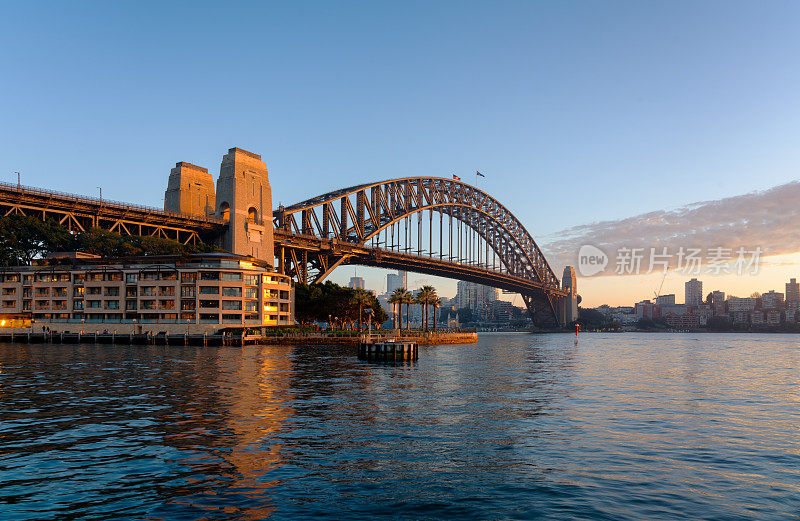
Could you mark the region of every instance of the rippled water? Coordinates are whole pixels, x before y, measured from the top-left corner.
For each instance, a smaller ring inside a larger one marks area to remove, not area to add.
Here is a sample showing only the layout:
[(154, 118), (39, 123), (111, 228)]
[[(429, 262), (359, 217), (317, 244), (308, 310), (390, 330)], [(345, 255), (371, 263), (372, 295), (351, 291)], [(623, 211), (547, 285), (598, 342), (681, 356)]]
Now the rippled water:
[(796, 519), (800, 512), (800, 341), (797, 336), (749, 335), (584, 334), (578, 346), (571, 335), (486, 334), (475, 345), (422, 347), (418, 362), (398, 367), (358, 361), (349, 349), (315, 347), (194, 348), (126, 346), (0, 346), (0, 519), (358, 519), (388, 518), (567, 519)]

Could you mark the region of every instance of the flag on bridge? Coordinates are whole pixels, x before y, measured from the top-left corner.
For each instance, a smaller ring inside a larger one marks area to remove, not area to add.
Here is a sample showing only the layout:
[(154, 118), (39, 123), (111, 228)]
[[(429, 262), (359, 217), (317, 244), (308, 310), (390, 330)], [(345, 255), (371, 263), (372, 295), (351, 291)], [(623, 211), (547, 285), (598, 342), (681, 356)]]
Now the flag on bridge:
[(453, 179), (461, 181), (461, 178), (454, 174), (453, 175)]
[(482, 177), (484, 177), (485, 179), (485, 175), (484, 175), (478, 171), (476, 171), (476, 175)]

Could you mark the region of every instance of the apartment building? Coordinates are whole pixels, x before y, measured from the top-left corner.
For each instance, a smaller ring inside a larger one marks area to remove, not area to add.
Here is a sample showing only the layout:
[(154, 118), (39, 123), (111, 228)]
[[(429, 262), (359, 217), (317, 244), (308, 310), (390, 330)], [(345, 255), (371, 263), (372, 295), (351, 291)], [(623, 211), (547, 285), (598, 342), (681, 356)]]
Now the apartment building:
[(266, 262), (254, 258), (225, 253), (184, 256), (158, 256), (106, 259), (79, 253), (54, 255), (31, 266), (0, 268), (0, 312), (7, 314), (29, 314), (37, 322), (140, 323), (165, 323), (239, 325), (294, 325), (294, 287), (290, 277), (273, 272)]

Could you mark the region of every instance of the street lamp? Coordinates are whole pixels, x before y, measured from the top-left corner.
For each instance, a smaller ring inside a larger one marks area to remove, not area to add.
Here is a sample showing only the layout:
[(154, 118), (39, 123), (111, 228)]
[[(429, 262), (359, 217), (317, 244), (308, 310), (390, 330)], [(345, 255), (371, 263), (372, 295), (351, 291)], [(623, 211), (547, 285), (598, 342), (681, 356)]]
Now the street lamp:
[(98, 186), (97, 187), (99, 190), (99, 198), (102, 202), (102, 187)]
[(14, 172), (17, 174), (18, 182), (18, 189), (20, 189), (20, 172)]

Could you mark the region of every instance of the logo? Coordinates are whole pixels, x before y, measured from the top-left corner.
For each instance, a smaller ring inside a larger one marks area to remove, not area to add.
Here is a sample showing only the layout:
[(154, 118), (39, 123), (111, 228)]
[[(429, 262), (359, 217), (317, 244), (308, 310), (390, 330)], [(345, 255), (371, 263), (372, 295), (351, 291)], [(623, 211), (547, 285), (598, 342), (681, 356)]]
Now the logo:
[(600, 249), (592, 245), (585, 245), (580, 248), (578, 255), (578, 270), (582, 276), (589, 277), (602, 272), (608, 264), (608, 256)]

